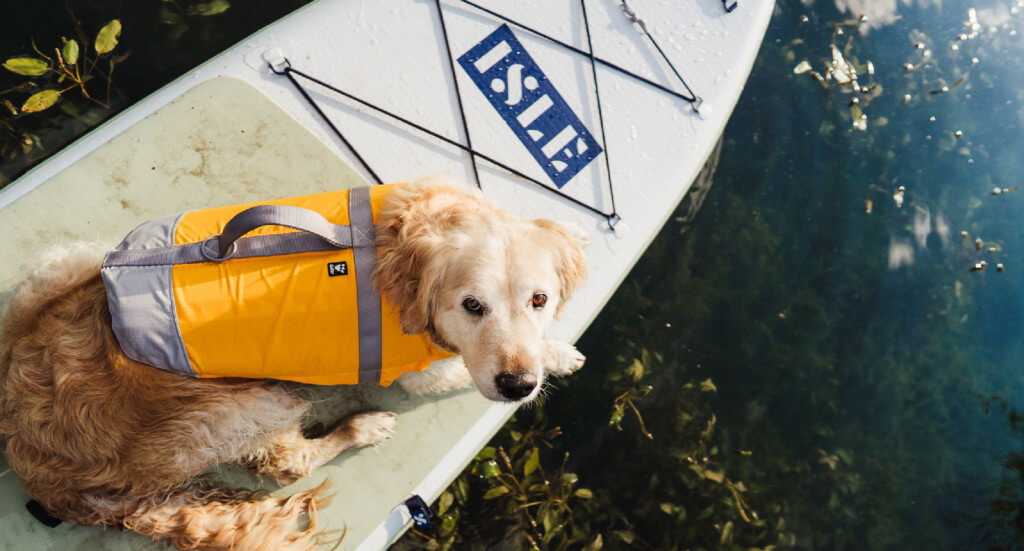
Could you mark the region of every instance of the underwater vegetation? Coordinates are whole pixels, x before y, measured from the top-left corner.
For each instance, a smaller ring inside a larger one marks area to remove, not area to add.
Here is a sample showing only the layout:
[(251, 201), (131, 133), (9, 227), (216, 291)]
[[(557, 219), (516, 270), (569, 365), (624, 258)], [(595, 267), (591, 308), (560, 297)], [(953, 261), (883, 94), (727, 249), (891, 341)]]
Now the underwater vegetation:
[(273, 20), (305, 4), (310, 0), (254, 0), (246, 3), (246, 13), (236, 17), (229, 0), (143, 0), (131, 3), (118, 0), (72, 1), (61, 3), (43, 3), (12, 6), (5, 10), (0, 50), (0, 187), (123, 109)]
[[(442, 497), (442, 528), (435, 536), (409, 533), (396, 549), (1017, 549), (1024, 547), (1024, 355), (1024, 290), (1020, 278), (1024, 195), (1018, 193), (1024, 160), (1024, 45), (1017, 31), (1023, 22), (1020, 2), (891, 3), (894, 13), (850, 13), (830, 2), (781, 0), (745, 91), (727, 128), (713, 186), (703, 184), (680, 207), (577, 346), (589, 357), (583, 371), (556, 383), (543, 402), (519, 412)], [(587, 491), (581, 496), (523, 469), (534, 462)], [(511, 461), (489, 457), (502, 448)]]

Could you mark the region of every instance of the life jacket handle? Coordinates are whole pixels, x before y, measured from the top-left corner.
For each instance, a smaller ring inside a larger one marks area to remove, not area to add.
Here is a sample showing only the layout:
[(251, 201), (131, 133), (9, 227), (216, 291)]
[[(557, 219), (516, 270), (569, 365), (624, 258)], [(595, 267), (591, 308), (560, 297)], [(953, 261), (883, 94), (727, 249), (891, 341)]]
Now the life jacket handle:
[(371, 238), (360, 233), (354, 242), (351, 226), (333, 224), (317, 212), (299, 207), (283, 205), (258, 205), (242, 211), (228, 221), (219, 235), (215, 234), (206, 239), (216, 238), (218, 243), (219, 259), (225, 259), (229, 257), (235, 241), (259, 227), (269, 225), (282, 226), (310, 233), (318, 236), (326, 242), (339, 248), (351, 248), (355, 246), (368, 246), (373, 244)]

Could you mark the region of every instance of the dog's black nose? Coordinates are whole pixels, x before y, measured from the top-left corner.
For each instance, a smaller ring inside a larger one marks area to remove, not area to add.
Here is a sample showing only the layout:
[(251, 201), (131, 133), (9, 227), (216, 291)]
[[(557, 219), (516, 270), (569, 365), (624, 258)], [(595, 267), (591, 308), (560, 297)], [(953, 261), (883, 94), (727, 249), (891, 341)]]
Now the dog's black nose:
[(504, 397), (510, 400), (518, 400), (527, 396), (533, 391), (537, 384), (536, 378), (530, 374), (515, 375), (507, 373), (500, 373), (495, 378), (495, 384), (500, 394)]

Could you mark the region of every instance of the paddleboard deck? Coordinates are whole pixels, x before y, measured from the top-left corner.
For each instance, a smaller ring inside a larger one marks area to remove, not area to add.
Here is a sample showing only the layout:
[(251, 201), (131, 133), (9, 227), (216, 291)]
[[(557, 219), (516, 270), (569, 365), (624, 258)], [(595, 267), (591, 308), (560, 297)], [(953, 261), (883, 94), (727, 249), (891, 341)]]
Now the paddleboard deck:
[[(55, 244), (85, 240), (113, 245), (142, 221), (174, 212), (439, 174), (481, 189), (486, 197), (521, 216), (574, 222), (594, 239), (586, 251), (592, 274), (549, 334), (573, 342), (588, 326), (686, 192), (716, 142), (741, 91), (772, 10), (772, 3), (743, 2), (730, 14), (715, 0), (682, 5), (637, 0), (628, 4), (645, 23), (650, 37), (613, 0), (587, 2), (587, 26), (579, 2), (540, 0), (515, 2), (320, 0), (275, 23), (118, 115), (0, 192), (0, 270), (0, 303), (25, 273), (18, 268)], [(343, 549), (379, 549), (400, 536), (410, 519), (401, 502), (414, 493), (432, 502), (513, 412), (512, 406), (489, 402), (471, 389), (440, 397), (410, 397), (398, 388), (306, 387), (318, 400), (316, 418), (335, 419), (351, 411), (379, 408), (398, 412), (397, 436), (379, 447), (346, 454), (295, 485), (279, 489), (236, 468), (220, 467), (217, 474), (224, 484), (271, 488), (273, 495), (288, 495), (330, 479), (337, 497), (319, 513), (323, 528), (347, 530)], [(0, 460), (0, 548), (138, 549), (156, 545), (135, 533), (66, 525), (49, 529), (26, 512), (28, 497), (4, 460)], [(280, 73), (286, 59), (292, 68), (338, 88), (342, 95), (293, 74), (303, 91)], [(691, 102), (673, 72), (678, 72), (702, 104)], [(394, 116), (416, 123), (421, 129), (411, 127)]]

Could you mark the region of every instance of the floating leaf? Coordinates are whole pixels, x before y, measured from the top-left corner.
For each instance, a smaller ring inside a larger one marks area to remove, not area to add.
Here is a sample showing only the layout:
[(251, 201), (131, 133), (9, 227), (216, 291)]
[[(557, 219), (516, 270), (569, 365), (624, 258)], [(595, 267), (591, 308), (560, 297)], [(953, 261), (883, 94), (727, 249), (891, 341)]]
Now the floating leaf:
[(455, 527), (456, 519), (454, 516), (448, 516), (443, 519), (441, 526), (443, 534), (450, 534)]
[(703, 392), (716, 392), (717, 388), (712, 381), (710, 377), (700, 383), (700, 390)]
[(450, 492), (444, 491), (440, 497), (438, 507), (438, 514), (442, 515), (450, 508), (454, 501), (453, 495)]
[(705, 470), (703, 474), (704, 477), (718, 483), (722, 483), (724, 479), (724, 473), (720, 471)]
[(60, 97), (60, 92), (56, 90), (44, 90), (29, 97), (24, 104), (21, 109), (25, 113), (30, 113), (42, 111), (54, 105)]
[(499, 486), (490, 489), (484, 494), (483, 499), (487, 500), (494, 499), (503, 495), (509, 493), (509, 488), (505, 486)]
[(47, 63), (41, 59), (23, 57), (25, 58), (10, 58), (2, 65), (10, 71), (25, 76), (40, 76), (45, 74), (49, 69)]
[(492, 460), (482, 463), (477, 464), (476, 469), (476, 474), (477, 474), (484, 478), (492, 478), (498, 476), (499, 472), (496, 462)]
[(589, 499), (593, 498), (593, 493), (591, 490), (584, 488), (580, 488), (575, 491), (574, 494), (577, 497), (583, 499)]
[(62, 52), (62, 56), (65, 64), (69, 65), (73, 65), (77, 62), (79, 55), (79, 46), (77, 40), (71, 39), (65, 43)]
[(105, 54), (111, 51), (117, 46), (122, 27), (120, 21), (116, 19), (111, 21), (101, 29), (97, 35), (95, 42), (95, 49), (98, 54)]
[(793, 70), (794, 74), (800, 74), (811, 71), (812, 67), (808, 60), (805, 59), (795, 66)]
[(489, 459), (494, 458), (496, 453), (496, 449), (491, 446), (487, 446), (482, 449), (477, 455), (477, 459)]
[(610, 427), (611, 425), (617, 426), (621, 423), (624, 418), (624, 406), (621, 404), (617, 404), (613, 410), (609, 423)]
[(528, 476), (534, 472), (539, 465), (539, 449), (535, 447), (526, 462), (524, 466), (524, 475)]

